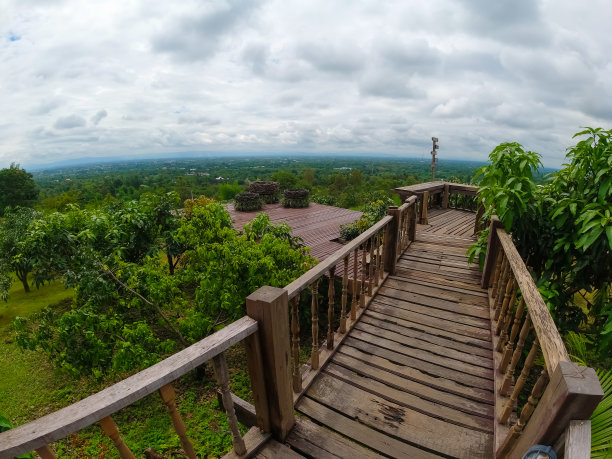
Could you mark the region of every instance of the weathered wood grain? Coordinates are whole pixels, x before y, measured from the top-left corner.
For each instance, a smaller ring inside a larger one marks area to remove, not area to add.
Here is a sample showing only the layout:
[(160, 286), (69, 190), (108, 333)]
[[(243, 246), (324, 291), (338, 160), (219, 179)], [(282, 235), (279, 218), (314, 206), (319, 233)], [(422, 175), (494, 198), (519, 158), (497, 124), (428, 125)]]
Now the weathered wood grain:
[(244, 317), (217, 332), (155, 365), (74, 404), (31, 422), (0, 434), (0, 456), (14, 456), (28, 452), (55, 441), (79, 430), (113, 413), (150, 394), (166, 384), (171, 382), (217, 355), (256, 331), (259, 326), (256, 321), (248, 317)]

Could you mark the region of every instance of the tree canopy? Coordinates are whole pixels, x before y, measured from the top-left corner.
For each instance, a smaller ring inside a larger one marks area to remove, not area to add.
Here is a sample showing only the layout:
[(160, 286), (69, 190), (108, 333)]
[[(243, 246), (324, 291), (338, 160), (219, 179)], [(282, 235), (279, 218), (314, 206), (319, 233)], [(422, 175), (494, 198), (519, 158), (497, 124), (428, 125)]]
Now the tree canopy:
[(8, 206), (14, 207), (19, 206), (31, 206), (34, 202), (38, 195), (38, 190), (31, 174), (20, 168), (18, 164), (12, 163), (9, 168), (0, 169), (0, 216), (4, 215), (4, 209)]

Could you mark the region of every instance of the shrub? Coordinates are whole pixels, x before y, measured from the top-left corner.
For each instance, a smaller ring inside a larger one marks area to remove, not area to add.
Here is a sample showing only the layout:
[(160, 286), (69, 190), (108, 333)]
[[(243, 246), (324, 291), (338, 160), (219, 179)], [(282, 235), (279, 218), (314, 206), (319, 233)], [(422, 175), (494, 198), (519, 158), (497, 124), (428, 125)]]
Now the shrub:
[(235, 196), (235, 210), (240, 211), (246, 212), (259, 210), (263, 207), (263, 202), (261, 198), (257, 193), (246, 192)]
[(279, 201), (280, 193), (279, 194), (280, 185), (278, 182), (268, 181), (258, 181), (252, 182), (249, 186), (249, 192), (259, 194), (263, 200), (267, 204), (276, 203)]
[(284, 207), (291, 208), (304, 208), (309, 206), (309, 191), (306, 189), (288, 189), (284, 191), (284, 198), (283, 203)]

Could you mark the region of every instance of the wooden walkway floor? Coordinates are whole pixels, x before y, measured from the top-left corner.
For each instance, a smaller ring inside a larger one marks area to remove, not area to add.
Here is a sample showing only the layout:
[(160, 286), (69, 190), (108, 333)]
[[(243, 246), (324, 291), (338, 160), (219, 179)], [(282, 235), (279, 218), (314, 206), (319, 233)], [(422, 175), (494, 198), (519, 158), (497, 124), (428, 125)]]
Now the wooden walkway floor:
[(442, 457), (491, 458), (493, 449), (493, 361), (487, 293), (479, 287), (480, 271), (466, 261), (465, 251), (473, 241), (474, 213), (454, 210), (431, 210), (428, 226), (419, 225), (416, 240), (400, 258), (396, 275), (388, 277), (360, 320), (295, 407), (302, 417), (286, 441), (294, 453), (312, 457), (368, 457), (378, 455), (412, 458)]

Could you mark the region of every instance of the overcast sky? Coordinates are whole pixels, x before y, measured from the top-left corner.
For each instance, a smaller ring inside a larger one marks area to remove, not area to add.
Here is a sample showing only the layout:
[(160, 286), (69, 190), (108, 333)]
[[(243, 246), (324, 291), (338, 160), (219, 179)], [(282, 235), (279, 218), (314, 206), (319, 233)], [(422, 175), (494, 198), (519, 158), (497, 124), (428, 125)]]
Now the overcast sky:
[(608, 1), (536, 0), (303, 1), (166, 1), (0, 0), (0, 168), (16, 161), (25, 167), (74, 158), (115, 156), (123, 158), (154, 153), (188, 152), (325, 152), (386, 153), (429, 158), (432, 135), (440, 138), (439, 158), (483, 160), (497, 143), (514, 140), (542, 154), (545, 166), (560, 166), (573, 134), (582, 126), (612, 127), (612, 4)]

